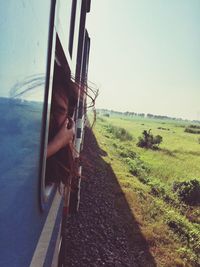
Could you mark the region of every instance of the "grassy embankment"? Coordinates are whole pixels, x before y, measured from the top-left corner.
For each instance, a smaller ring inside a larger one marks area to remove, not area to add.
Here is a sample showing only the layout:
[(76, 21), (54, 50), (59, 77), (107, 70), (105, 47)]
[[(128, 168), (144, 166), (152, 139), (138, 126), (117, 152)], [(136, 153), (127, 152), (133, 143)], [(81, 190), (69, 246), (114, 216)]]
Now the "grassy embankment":
[[(94, 131), (95, 135), (101, 148), (107, 152), (107, 156), (103, 157), (105, 161), (110, 164), (117, 177), (131, 209), (141, 227), (141, 230), (147, 241), (150, 247), (151, 252), (159, 266), (200, 266), (200, 259), (198, 258), (200, 253), (200, 207), (186, 204), (181, 200), (174, 188), (175, 183), (195, 179), (200, 180), (200, 152), (199, 135), (185, 132), (186, 122), (180, 121), (160, 120), (137, 117), (124, 117), (114, 116), (110, 117), (98, 116)], [(138, 138), (144, 130), (148, 130), (151, 129), (153, 135), (160, 135), (164, 138), (158, 150), (145, 149), (137, 146)]]

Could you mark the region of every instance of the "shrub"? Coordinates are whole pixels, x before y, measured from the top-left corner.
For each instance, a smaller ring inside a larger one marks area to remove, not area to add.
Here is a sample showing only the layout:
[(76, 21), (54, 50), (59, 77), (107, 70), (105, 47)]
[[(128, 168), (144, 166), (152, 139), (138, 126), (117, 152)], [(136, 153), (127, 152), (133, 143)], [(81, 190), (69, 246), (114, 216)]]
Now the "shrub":
[(125, 161), (129, 168), (129, 172), (133, 175), (138, 177), (140, 179), (138, 180), (146, 181), (146, 176), (149, 172), (149, 169), (147, 165), (138, 157), (137, 156), (134, 160), (130, 158), (125, 158)]
[(189, 205), (199, 205), (200, 203), (200, 183), (197, 179), (193, 179), (193, 180), (181, 182), (175, 182), (173, 186), (173, 189), (177, 194), (182, 201)]
[(119, 127), (111, 125), (108, 125), (106, 128), (107, 131), (112, 134), (118, 139), (120, 139), (122, 141), (130, 141), (134, 138), (132, 136), (126, 129)]
[(158, 128), (158, 129), (163, 130), (171, 131), (170, 130), (169, 128), (159, 127)]
[(132, 175), (137, 176), (141, 175), (140, 174), (140, 166), (138, 166), (137, 162), (130, 159), (126, 159), (126, 163), (127, 163), (129, 167), (129, 171)]
[(155, 178), (148, 181), (150, 182), (148, 184), (151, 188), (151, 193), (156, 196), (159, 197), (164, 197), (166, 194), (165, 188), (166, 188), (165, 184), (163, 183), (158, 179)]
[(193, 125), (189, 125), (189, 128), (198, 129), (200, 129), (200, 125), (195, 125), (191, 124)]
[(125, 150), (127, 151), (120, 151), (119, 155), (123, 158), (129, 158), (133, 159), (137, 158), (137, 156), (136, 152), (129, 150)]
[(161, 143), (163, 139), (162, 136), (158, 135), (157, 136), (153, 136), (153, 134), (151, 134), (151, 129), (147, 132), (145, 129), (142, 134), (144, 135), (140, 137), (139, 138), (139, 142), (138, 140), (137, 146), (144, 148), (153, 149), (157, 149), (159, 144)]
[(187, 127), (185, 128), (185, 132), (186, 132), (194, 134), (200, 134), (200, 130), (198, 128), (194, 128), (193, 126), (193, 128)]

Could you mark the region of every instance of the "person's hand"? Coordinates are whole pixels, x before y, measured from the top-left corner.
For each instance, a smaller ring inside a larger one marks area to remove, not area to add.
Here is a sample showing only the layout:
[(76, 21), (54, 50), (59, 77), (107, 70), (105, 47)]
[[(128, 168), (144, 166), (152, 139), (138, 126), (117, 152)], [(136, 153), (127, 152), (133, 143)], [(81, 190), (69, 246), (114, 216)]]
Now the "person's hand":
[(55, 137), (54, 136), (55, 141), (59, 143), (60, 148), (62, 148), (67, 145), (67, 144), (72, 143), (75, 133), (75, 125), (74, 121), (70, 118), (67, 118), (62, 125)]
[(53, 139), (48, 145), (47, 150), (47, 158), (53, 155), (68, 144), (72, 143), (75, 133), (75, 125), (74, 121), (70, 118), (67, 118), (62, 125), (59, 130), (55, 137)]

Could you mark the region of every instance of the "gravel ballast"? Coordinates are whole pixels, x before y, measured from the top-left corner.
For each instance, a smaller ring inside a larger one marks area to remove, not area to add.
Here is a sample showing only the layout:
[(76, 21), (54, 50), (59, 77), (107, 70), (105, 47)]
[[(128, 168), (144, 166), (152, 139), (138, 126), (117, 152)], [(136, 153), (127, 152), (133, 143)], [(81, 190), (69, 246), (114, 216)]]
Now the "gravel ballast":
[(138, 224), (130, 210), (130, 209), (113, 171), (110, 165), (103, 160), (102, 156), (106, 156), (106, 152), (102, 151), (99, 147), (97, 142), (91, 130), (86, 128), (84, 145), (83, 158), (84, 167), (83, 172), (83, 179), (81, 185), (81, 200), (78, 214), (70, 215), (66, 221), (64, 226), (65, 258), (64, 256), (65, 267), (69, 267), (73, 266), (80, 267), (97, 267), (101, 266), (112, 267), (157, 266), (149, 250), (147, 244)]

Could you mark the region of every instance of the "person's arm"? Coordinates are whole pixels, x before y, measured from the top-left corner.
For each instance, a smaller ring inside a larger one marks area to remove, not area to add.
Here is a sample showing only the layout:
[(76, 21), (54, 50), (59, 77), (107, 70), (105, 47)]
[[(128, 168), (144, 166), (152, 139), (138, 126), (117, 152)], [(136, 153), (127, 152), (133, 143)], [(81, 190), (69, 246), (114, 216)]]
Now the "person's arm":
[(72, 124), (69, 130), (67, 127), (69, 121), (67, 118), (61, 127), (59, 131), (53, 139), (53, 140), (50, 141), (47, 148), (47, 158), (53, 155), (57, 152), (62, 148), (73, 141), (73, 139), (75, 132), (75, 128), (74, 121), (71, 122)]

